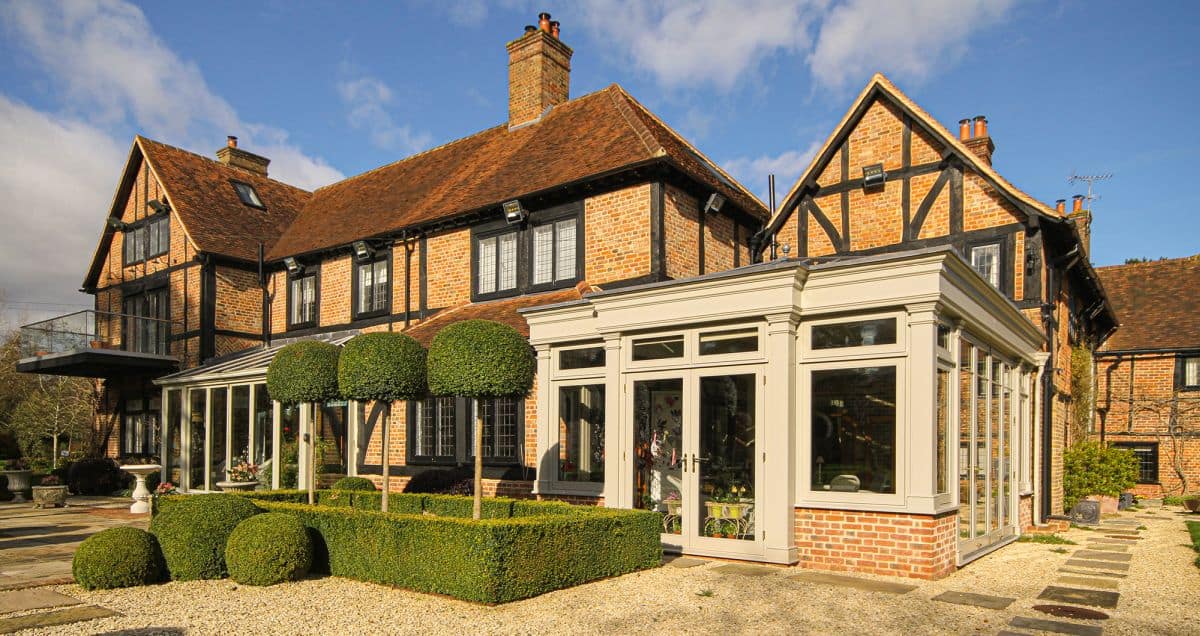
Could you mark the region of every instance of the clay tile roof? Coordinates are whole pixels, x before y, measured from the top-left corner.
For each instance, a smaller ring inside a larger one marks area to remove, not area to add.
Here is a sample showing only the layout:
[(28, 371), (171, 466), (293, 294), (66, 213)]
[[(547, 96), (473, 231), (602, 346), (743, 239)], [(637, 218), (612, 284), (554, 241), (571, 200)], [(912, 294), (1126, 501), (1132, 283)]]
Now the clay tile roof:
[(526, 308), (582, 299), (582, 294), (591, 289), (586, 283), (580, 283), (577, 287), (530, 295), (463, 305), (440, 312), (432, 317), (409, 328), (404, 332), (414, 338), (424, 346), (428, 347), (437, 332), (449, 324), (470, 319), (484, 319), (498, 322), (512, 326), (528, 339), (529, 333), (528, 323), (517, 311)]
[[(166, 191), (172, 206), (198, 250), (251, 261), (257, 260), (259, 243), (271, 246), (311, 196), (308, 192), (275, 180), (230, 167), (211, 159), (139, 136), (136, 141)], [(241, 202), (231, 184), (231, 180), (241, 181), (254, 187), (265, 209), (250, 207)]]
[(308, 253), (482, 209), (579, 180), (608, 173), (655, 160), (669, 160), (694, 179), (714, 188), (740, 208), (765, 220), (768, 212), (761, 202), (615, 85), (554, 107), (539, 122), (510, 129), (503, 124), (317, 190), (268, 254), (271, 260)]
[(1171, 350), (1200, 348), (1200, 254), (1189, 257), (1098, 268), (1097, 271), (1122, 326), (1103, 345), (1103, 351), (1125, 351), (1135, 349), (1158, 349)]

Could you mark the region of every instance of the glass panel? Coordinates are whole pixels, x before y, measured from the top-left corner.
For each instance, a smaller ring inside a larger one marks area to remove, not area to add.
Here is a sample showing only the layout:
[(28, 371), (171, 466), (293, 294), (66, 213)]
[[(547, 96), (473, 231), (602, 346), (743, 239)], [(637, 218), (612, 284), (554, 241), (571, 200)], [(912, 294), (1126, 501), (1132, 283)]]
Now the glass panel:
[(215, 489), (217, 482), (226, 481), (229, 465), (226, 447), (227, 443), (228, 413), (228, 389), (223, 387), (211, 389), (211, 401), (209, 407), (210, 452), (211, 456), (209, 468), (209, 489)]
[(987, 493), (989, 497), (989, 531), (995, 530), (1000, 527), (1001, 515), (1000, 505), (1001, 473), (1000, 467), (1002, 446), (1001, 433), (1003, 426), (1001, 410), (1001, 389), (1000, 385), (1001, 371), (1001, 363), (992, 357), (990, 368), (990, 379), (991, 391), (989, 395), (988, 421), (989, 463), (989, 487)]
[(682, 335), (634, 340), (632, 346), (632, 357), (634, 361), (639, 361), (674, 358), (682, 357), (684, 353), (684, 337)]
[(949, 402), (950, 371), (939, 368), (937, 372), (936, 403), (936, 453), (935, 476), (935, 493), (940, 494), (949, 492), (948, 473)]
[[(386, 403), (378, 402), (371, 402), (369, 406), (366, 402), (357, 402), (357, 430), (355, 451), (358, 472), (361, 476), (367, 463), (367, 456), (370, 449), (372, 437), (379, 430), (379, 447), (378, 456), (382, 462), (382, 427), (387, 414)], [(391, 444), (395, 449), (397, 445), (392, 439)], [(418, 409), (421, 403), (417, 401), (416, 405)]]
[(1002, 365), (1002, 384), (1000, 418), (1001, 426), (999, 460), (1000, 483), (998, 508), (1000, 512), (1000, 526), (1007, 526), (1012, 524), (1011, 511), (1009, 507), (1013, 464), (1012, 457), (1013, 452), (1012, 437), (1012, 392), (1010, 382), (1011, 368), (1006, 365)]
[[(437, 411), (437, 420), (435, 452), (438, 456), (447, 457), (453, 457), (457, 455), (456, 446), (457, 420), (457, 399), (453, 397), (440, 397), (436, 399)], [(471, 426), (473, 431), (473, 422)]]
[(559, 393), (559, 479), (563, 481), (594, 482), (602, 483), (604, 479), (604, 435), (605, 385), (589, 385), (585, 386), (561, 387)]
[(987, 533), (987, 482), (989, 470), (988, 433), (987, 423), (989, 386), (988, 375), (988, 355), (976, 348), (973, 360), (975, 393), (973, 395), (974, 404), (973, 463), (973, 505), (975, 537), (981, 536)]
[(190, 429), (189, 478), (189, 488), (198, 490), (206, 489), (205, 449), (207, 444), (205, 417), (207, 409), (207, 393), (205, 389), (198, 389), (189, 391), (190, 407), (189, 425)]
[(509, 233), (499, 237), (499, 273), (498, 290), (504, 290), (516, 288), (517, 256), (517, 233)]
[(326, 474), (346, 474), (348, 418), (349, 414), (348, 403), (342, 400), (330, 403), (324, 404), (318, 409), (320, 416), (318, 426), (320, 446), (317, 457), (317, 475)]
[(635, 508), (660, 511), (664, 513), (664, 532), (671, 534), (682, 534), (682, 426), (683, 422), (682, 379), (634, 381), (634, 442), (635, 478), (633, 483)]
[(232, 445), (232, 463), (235, 464), (242, 459), (251, 460), (249, 450), (251, 417), (250, 412), (250, 386), (246, 385), (232, 387), (232, 421), (231, 425)]
[(559, 351), (559, 366), (560, 370), (602, 367), (606, 365), (606, 358), (605, 349), (601, 346)]
[(969, 342), (959, 339), (960, 357), (958, 366), (959, 416), (958, 424), (959, 440), (958, 472), (959, 476), (959, 536), (963, 539), (970, 539), (973, 535), (974, 492), (973, 485), (974, 472), (973, 407), (972, 389), (974, 385), (972, 364), (973, 348)]
[(413, 429), (414, 439), (412, 443), (413, 455), (417, 457), (425, 457), (433, 455), (433, 443), (435, 439), (435, 427), (436, 407), (434, 398), (429, 398), (414, 403), (414, 424)]
[(285, 489), (294, 489), (300, 486), (298, 481), (299, 453), (298, 435), (300, 428), (300, 410), (303, 405), (293, 404), (282, 404), (280, 410), (281, 444), (279, 462), (280, 460), (280, 488)]
[(373, 271), (373, 265), (369, 263), (365, 264), (361, 264), (357, 266), (358, 280), (358, 302), (357, 313), (364, 313), (370, 311), (372, 304), (372, 295), (374, 287), (372, 279)]
[(812, 326), (812, 348), (817, 350), (834, 348), (891, 344), (896, 344), (897, 331), (896, 318), (883, 318)]
[(568, 219), (556, 222), (556, 243), (557, 249), (556, 280), (567, 280), (575, 277), (576, 244), (576, 219)]
[(998, 244), (979, 246), (971, 248), (971, 263), (973, 268), (986, 280), (996, 287), (999, 287), (999, 256), (1000, 248)]
[(554, 253), (554, 228), (551, 224), (533, 227), (533, 284), (551, 283), (553, 279)]
[(182, 427), (183, 423), (182, 400), (182, 390), (177, 389), (167, 391), (167, 415), (164, 445), (165, 450), (164, 463), (166, 480), (178, 487), (181, 483), (183, 460)]
[(758, 329), (743, 329), (715, 332), (701, 333), (699, 337), (699, 355), (714, 355), (729, 354), (758, 351)]
[(478, 242), (477, 286), (477, 293), (484, 294), (496, 291), (496, 246), (497, 240), (494, 236), (490, 238), (482, 239)]
[(374, 263), (374, 274), (373, 278), (374, 286), (372, 297), (373, 302), (371, 306), (372, 311), (384, 310), (387, 306), (390, 290), (389, 286), (388, 265), (387, 261), (381, 260)]
[(949, 349), (950, 343), (951, 329), (947, 325), (939, 324), (937, 328), (937, 345), (943, 349)]
[(896, 366), (880, 366), (876, 367), (825, 370), (812, 372), (812, 473), (811, 488), (815, 491), (828, 490), (832, 491), (888, 493), (895, 493), (896, 391)]
[(699, 512), (701, 535), (746, 540), (754, 540), (755, 502), (755, 374), (739, 375), (704, 377), (700, 378), (699, 461), (699, 485), (703, 505)]
[(255, 404), (253, 425), (254, 433), (254, 462), (260, 466), (260, 479), (266, 486), (270, 488), (270, 470), (277, 464), (274, 460), (274, 432), (273, 403), (268, 394), (265, 384), (255, 384), (254, 388)]
[(1185, 378), (1184, 383), (1187, 388), (1200, 386), (1200, 358), (1189, 358), (1185, 360)]

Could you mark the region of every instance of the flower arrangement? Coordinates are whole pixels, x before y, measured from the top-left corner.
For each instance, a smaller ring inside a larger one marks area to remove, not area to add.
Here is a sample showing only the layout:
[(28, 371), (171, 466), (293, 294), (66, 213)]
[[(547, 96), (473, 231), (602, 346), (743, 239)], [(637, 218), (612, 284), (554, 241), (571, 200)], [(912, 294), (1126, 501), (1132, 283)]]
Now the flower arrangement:
[(253, 482), (258, 481), (258, 476), (260, 468), (258, 465), (250, 462), (244, 453), (238, 459), (236, 464), (231, 468), (227, 470), (228, 479), (233, 482)]
[(43, 478), (40, 485), (45, 486), (58, 486), (62, 484), (58, 476), (54, 475), (50, 475)]
[(154, 492), (155, 495), (172, 495), (178, 493), (176, 486), (170, 482), (161, 482), (156, 488)]

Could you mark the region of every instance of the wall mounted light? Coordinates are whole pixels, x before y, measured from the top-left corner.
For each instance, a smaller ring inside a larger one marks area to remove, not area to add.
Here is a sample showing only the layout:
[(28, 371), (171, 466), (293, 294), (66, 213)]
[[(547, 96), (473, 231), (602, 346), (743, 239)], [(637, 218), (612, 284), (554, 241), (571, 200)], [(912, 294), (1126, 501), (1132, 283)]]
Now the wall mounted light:
[(367, 260), (373, 253), (373, 249), (369, 246), (365, 240), (353, 241), (352, 245), (355, 255), (358, 260)]
[(522, 223), (528, 216), (527, 212), (523, 207), (519, 200), (515, 199), (501, 203), (506, 222), (510, 225), (516, 225)]
[(295, 257), (286, 257), (284, 260), (284, 264), (289, 274), (294, 276), (299, 274), (302, 270), (302, 268)]
[(128, 230), (130, 224), (127, 223), (116, 217), (107, 217), (107, 225), (111, 228), (122, 231)]
[(863, 181), (862, 186), (864, 190), (883, 186), (886, 180), (887, 175), (883, 168), (883, 163), (867, 166), (863, 166)]
[(170, 211), (167, 204), (156, 199), (147, 200), (147, 207), (151, 208), (156, 214), (164, 214)]
[(705, 204), (703, 209), (703, 213), (717, 213), (723, 206), (726, 200), (724, 196), (715, 192), (710, 195)]

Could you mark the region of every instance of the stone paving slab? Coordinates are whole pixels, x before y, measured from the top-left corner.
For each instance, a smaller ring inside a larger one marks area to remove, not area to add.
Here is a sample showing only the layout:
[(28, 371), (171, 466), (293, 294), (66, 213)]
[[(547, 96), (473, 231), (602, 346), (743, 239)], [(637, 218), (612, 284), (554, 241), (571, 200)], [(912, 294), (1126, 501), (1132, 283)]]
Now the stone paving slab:
[(49, 612), (0, 619), (0, 634), (6, 634), (26, 629), (51, 627), (118, 615), (118, 613), (102, 607), (86, 605), (84, 606), (56, 610)]
[(800, 573), (787, 578), (791, 579), (806, 582), (854, 588), (865, 591), (895, 594), (903, 594), (916, 589), (918, 586), (830, 573), (809, 571)]
[(81, 525), (59, 524), (50, 525), (46, 524), (40, 525), (29, 525), (9, 527), (3, 527), (0, 531), (0, 538), (13, 538), (29, 536), (48, 536), (87, 529), (89, 526)]
[(1119, 582), (1114, 580), (1108, 579), (1079, 576), (1066, 576), (1060, 576), (1056, 581), (1070, 585), (1094, 587), (1112, 590), (1117, 590), (1119, 586)]
[(1118, 592), (1110, 591), (1093, 590), (1055, 586), (1048, 586), (1039, 594), (1038, 599), (1067, 603), (1100, 607), (1111, 609), (1116, 607), (1120, 597)]
[(1117, 545), (1102, 543), (1085, 546), (1084, 550), (1100, 551), (1118, 553), (1126, 553), (1130, 547), (1126, 545)]
[(1127, 563), (1120, 563), (1109, 561), (1072, 558), (1065, 562), (1067, 566), (1087, 568), (1092, 568), (1101, 569), (1119, 572), (1128, 572), (1130, 565)]
[(1101, 576), (1113, 578), (1126, 578), (1127, 574), (1083, 568), (1067, 566), (1059, 567), (1059, 572), (1074, 574), (1081, 574), (1089, 576)]
[(1011, 619), (1008, 626), (1035, 630), (1066, 634), (1074, 636), (1101, 636), (1103, 632), (1102, 627), (1088, 625), (1021, 616), (1016, 616)]
[(32, 588), (4, 592), (0, 592), (0, 614), (4, 614), (21, 611), (81, 604), (80, 600), (43, 588)]
[(1005, 609), (1017, 599), (1012, 598), (993, 596), (966, 592), (948, 591), (932, 598), (933, 600), (962, 605), (974, 606), (989, 609)]
[(1105, 537), (1092, 537), (1087, 540), (1090, 548), (1093, 545), (1123, 545), (1128, 546), (1137, 545), (1137, 541), (1129, 539), (1117, 539)]
[(718, 566), (711, 569), (715, 572), (726, 575), (757, 576), (766, 576), (780, 571), (780, 569), (763, 566), (735, 563), (731, 563)]
[(74, 580), (73, 576), (54, 576), (39, 578), (0, 576), (0, 591), (5, 591), (25, 589), (43, 586), (73, 584)]
[(679, 557), (669, 557), (664, 560), (664, 565), (676, 568), (689, 568), (703, 565), (709, 562), (709, 561), (702, 559), (681, 556)]
[(996, 636), (1032, 636), (1027, 632), (1019, 632), (1007, 630), (1002, 630), (997, 632)]
[(1110, 561), (1124, 563), (1129, 563), (1132, 559), (1132, 555), (1127, 553), (1117, 553), (1105, 551), (1085, 550), (1078, 551), (1073, 554), (1073, 558), (1091, 560)]

